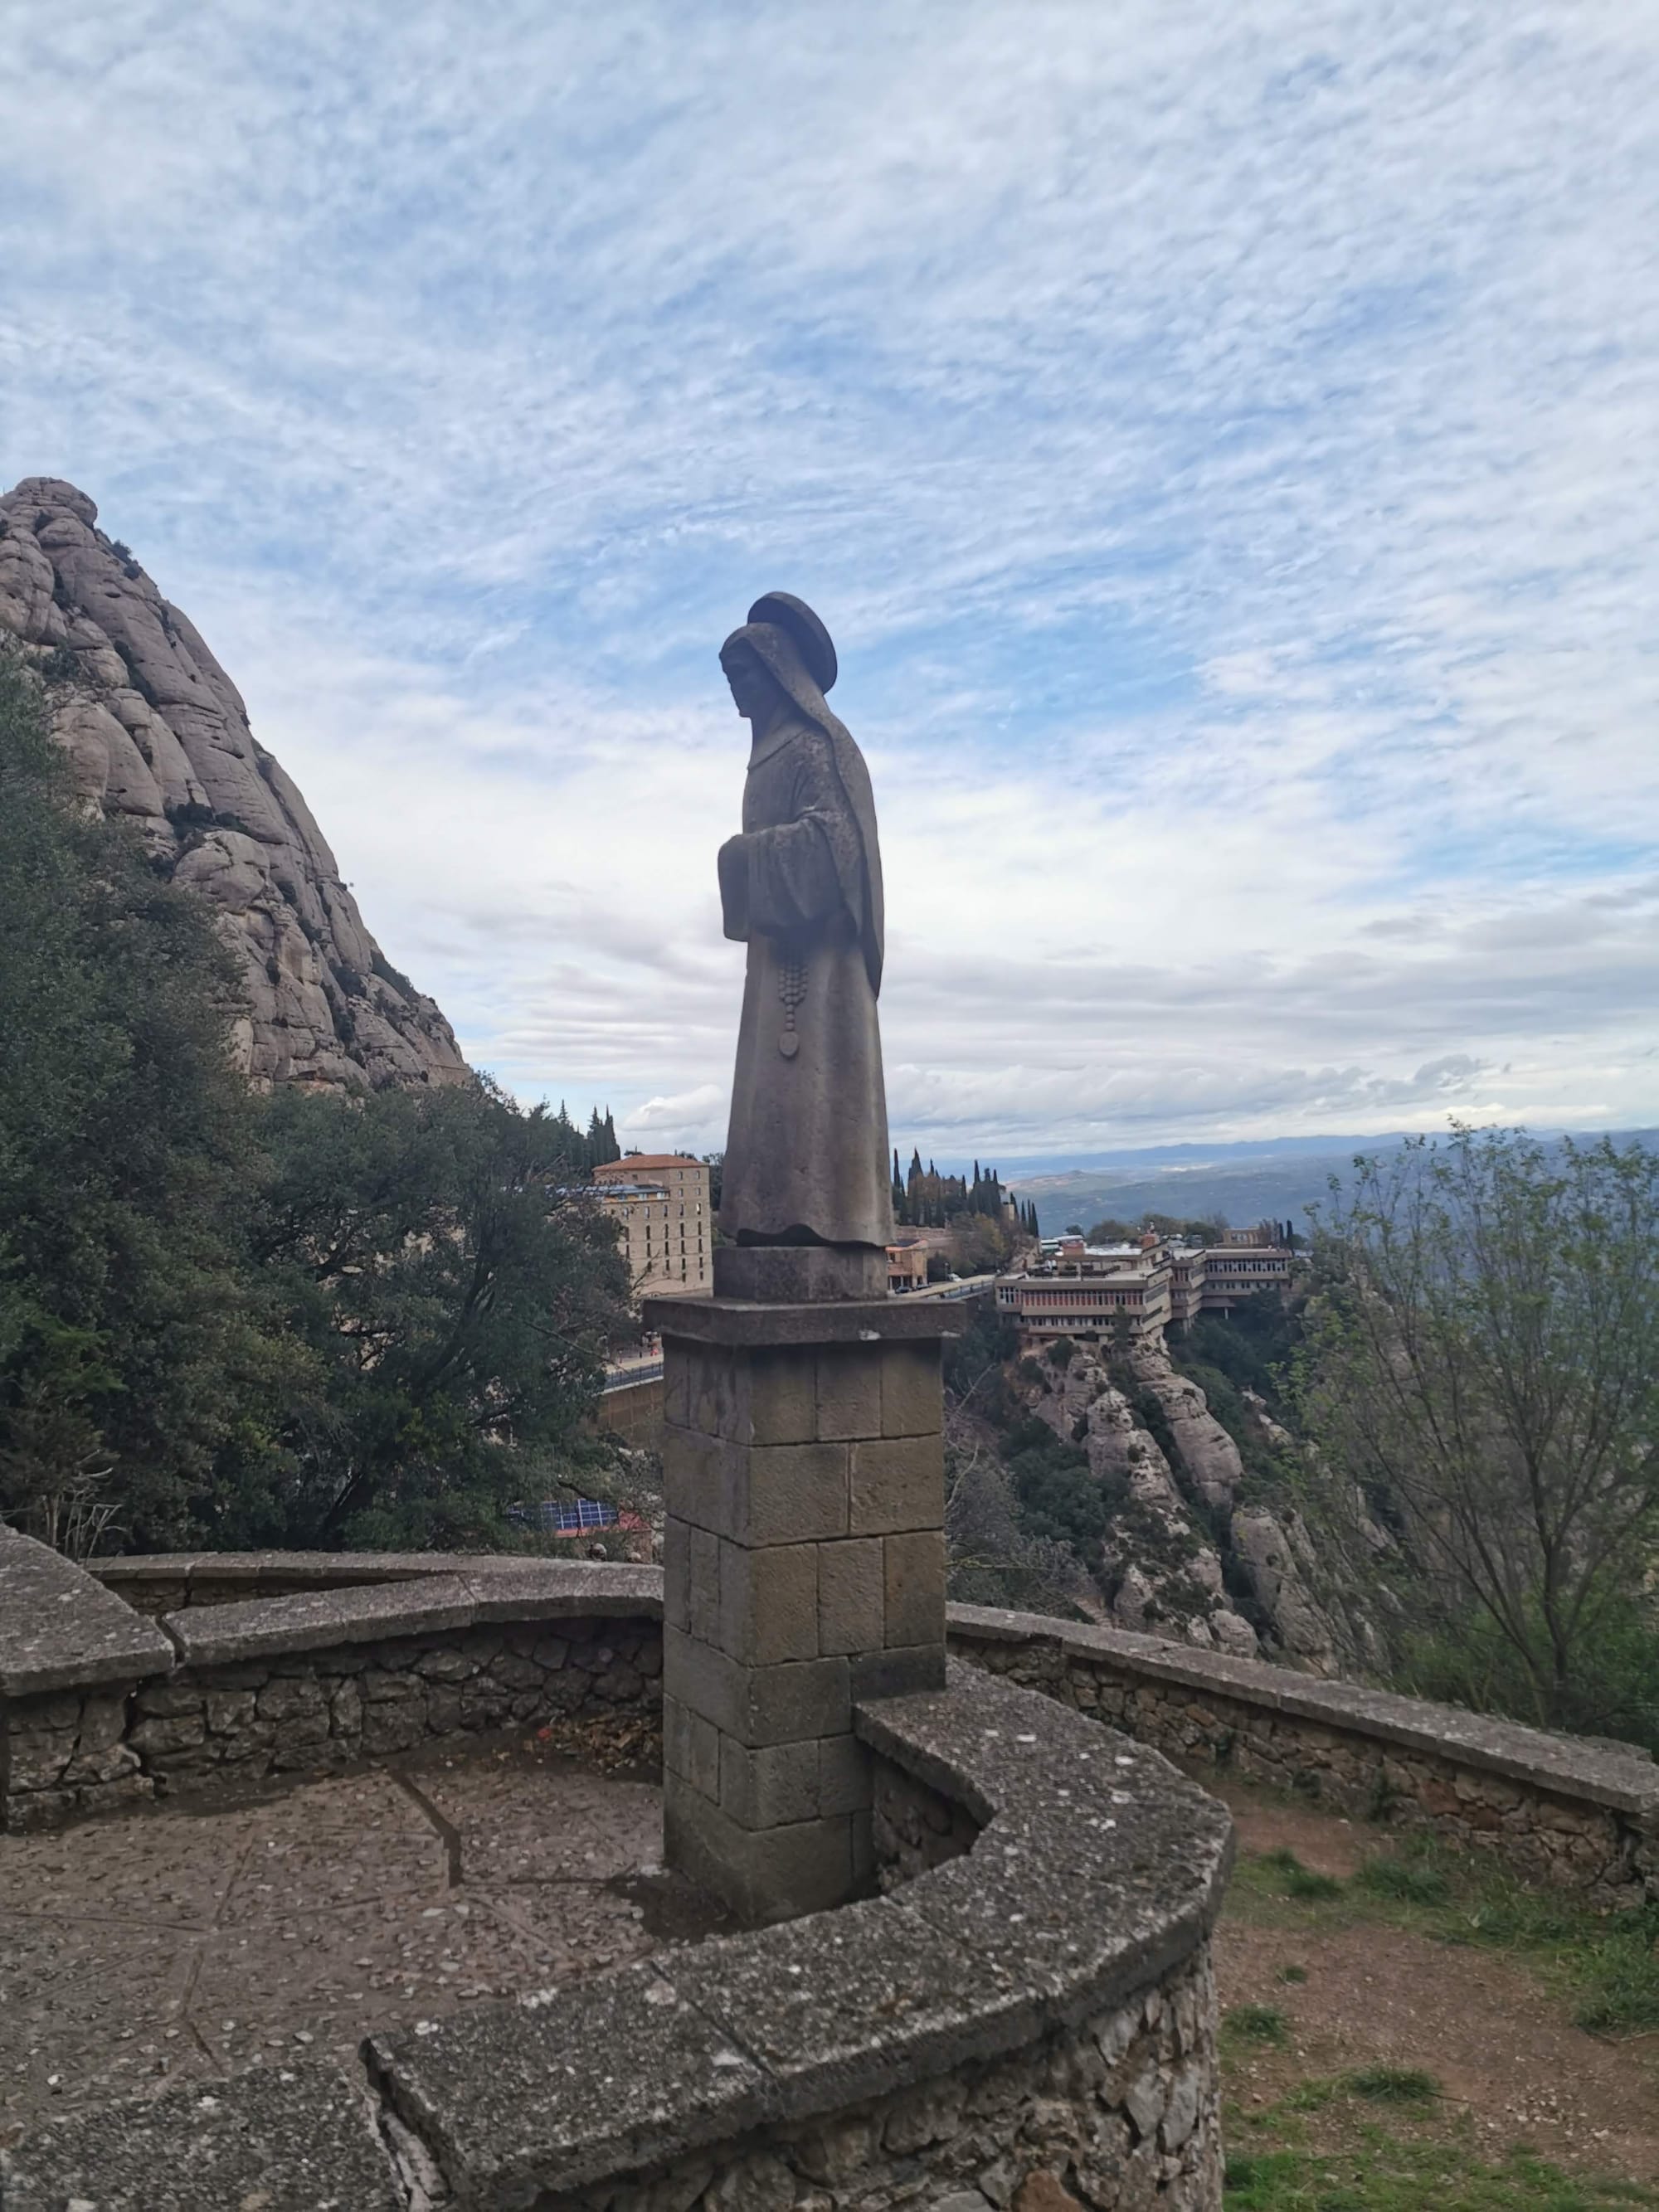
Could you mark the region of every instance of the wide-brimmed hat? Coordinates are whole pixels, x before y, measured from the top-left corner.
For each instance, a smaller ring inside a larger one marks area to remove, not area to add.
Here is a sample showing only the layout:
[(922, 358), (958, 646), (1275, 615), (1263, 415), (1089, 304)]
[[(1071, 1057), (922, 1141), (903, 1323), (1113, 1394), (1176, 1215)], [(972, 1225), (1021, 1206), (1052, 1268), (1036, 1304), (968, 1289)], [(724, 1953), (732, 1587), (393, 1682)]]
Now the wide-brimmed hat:
[(838, 664), (834, 644), (823, 623), (803, 600), (788, 592), (775, 592), (764, 594), (750, 607), (747, 619), (750, 623), (770, 623), (785, 630), (794, 641), (806, 669), (822, 694), (827, 694), (836, 680)]

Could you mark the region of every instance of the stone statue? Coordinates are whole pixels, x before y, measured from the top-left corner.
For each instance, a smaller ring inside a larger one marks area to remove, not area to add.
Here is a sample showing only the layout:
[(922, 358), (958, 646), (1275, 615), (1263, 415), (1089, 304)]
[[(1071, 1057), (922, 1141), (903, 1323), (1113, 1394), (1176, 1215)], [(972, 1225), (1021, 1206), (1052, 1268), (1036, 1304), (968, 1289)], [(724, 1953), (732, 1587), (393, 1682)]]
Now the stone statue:
[[(739, 1247), (793, 1248), (797, 1259), (764, 1262), (716, 1253), (716, 1286), (739, 1296), (848, 1296), (885, 1293), (884, 1247), (893, 1236), (885, 1105), (877, 1004), (884, 956), (884, 890), (868, 769), (852, 737), (824, 702), (838, 671), (830, 634), (811, 609), (788, 593), (768, 593), (721, 647), (720, 659), (739, 715), (750, 721), (752, 742), (739, 833), (718, 855), (726, 935), (749, 945), (725, 1169), (720, 1227)], [(800, 1248), (838, 1248), (810, 1258)]]

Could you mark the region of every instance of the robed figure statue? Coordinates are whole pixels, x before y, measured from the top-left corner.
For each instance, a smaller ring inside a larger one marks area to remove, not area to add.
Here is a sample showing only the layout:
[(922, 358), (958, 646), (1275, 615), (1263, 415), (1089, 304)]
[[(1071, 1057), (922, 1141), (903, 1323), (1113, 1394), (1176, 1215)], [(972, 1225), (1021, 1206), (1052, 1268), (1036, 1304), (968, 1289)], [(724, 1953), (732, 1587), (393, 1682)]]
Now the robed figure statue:
[(886, 1114), (877, 1004), (884, 953), (882, 875), (869, 771), (851, 735), (825, 702), (838, 669), (830, 635), (811, 610), (788, 593), (769, 593), (751, 606), (748, 623), (728, 637), (720, 656), (739, 714), (750, 722), (752, 741), (739, 834), (720, 850), (719, 875), (726, 937), (747, 942), (747, 969), (719, 1219), (726, 1237), (739, 1245), (841, 1247), (866, 1286), (886, 1287), (884, 1248), (893, 1237)]

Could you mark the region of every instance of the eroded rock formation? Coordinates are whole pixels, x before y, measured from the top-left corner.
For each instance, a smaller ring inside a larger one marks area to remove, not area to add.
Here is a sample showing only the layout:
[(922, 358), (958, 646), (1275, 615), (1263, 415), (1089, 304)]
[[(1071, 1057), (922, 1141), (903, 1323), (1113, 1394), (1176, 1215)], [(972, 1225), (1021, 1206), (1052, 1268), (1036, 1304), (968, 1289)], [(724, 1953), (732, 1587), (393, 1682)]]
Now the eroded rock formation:
[(459, 1081), (466, 1070), (441, 1011), (387, 963), (367, 929), (323, 836), (294, 782), (252, 736), (243, 701), (187, 618), (165, 599), (131, 554), (97, 529), (94, 501), (66, 482), (30, 477), (0, 499), (0, 629), (17, 639), (46, 683), (55, 736), (70, 757), (78, 789), (87, 802), (131, 823), (159, 866), (210, 900), (246, 967), (248, 1014), (238, 1025), (235, 1048), (250, 1079), (261, 1088), (288, 1081), (315, 1086), (414, 1085)]
[[(1109, 1620), (1116, 1625), (1246, 1657), (1267, 1655), (1310, 1673), (1328, 1675), (1339, 1670), (1339, 1639), (1313, 1589), (1317, 1563), (1311, 1535), (1293, 1507), (1240, 1499), (1246, 1474), (1237, 1442), (1210, 1411), (1201, 1387), (1175, 1370), (1162, 1342), (1136, 1346), (1132, 1361), (1136, 1403), (1115, 1382), (1104, 1357), (1089, 1346), (1074, 1345), (1063, 1367), (1049, 1358), (1020, 1366), (1020, 1394), (1033, 1414), (1086, 1453), (1091, 1473), (1121, 1496), (1103, 1551)], [(1289, 1448), (1289, 1435), (1269, 1417), (1259, 1418), (1265, 1438)], [(1169, 1451), (1147, 1425), (1156, 1403)]]

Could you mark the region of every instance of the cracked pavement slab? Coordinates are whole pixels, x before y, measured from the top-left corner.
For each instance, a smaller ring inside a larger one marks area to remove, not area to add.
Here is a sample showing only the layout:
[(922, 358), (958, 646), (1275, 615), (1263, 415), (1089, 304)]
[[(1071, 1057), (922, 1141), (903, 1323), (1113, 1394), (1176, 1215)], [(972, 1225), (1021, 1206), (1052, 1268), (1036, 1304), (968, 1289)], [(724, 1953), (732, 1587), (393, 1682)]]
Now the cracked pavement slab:
[(653, 1782), (600, 1775), (515, 1734), (352, 1775), (281, 1788), (219, 1809), (163, 1808), (42, 1836), (0, 1836), (0, 2143), (12, 2142), (43, 2117), (118, 2095), (148, 2095), (252, 2066), (334, 2057), (352, 2065), (363, 2037), (447, 2016), (474, 2004), (643, 1959), (669, 1936), (696, 1936), (726, 1925), (717, 1907), (661, 1869), (661, 1793)]

